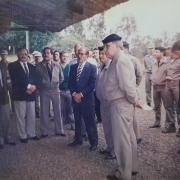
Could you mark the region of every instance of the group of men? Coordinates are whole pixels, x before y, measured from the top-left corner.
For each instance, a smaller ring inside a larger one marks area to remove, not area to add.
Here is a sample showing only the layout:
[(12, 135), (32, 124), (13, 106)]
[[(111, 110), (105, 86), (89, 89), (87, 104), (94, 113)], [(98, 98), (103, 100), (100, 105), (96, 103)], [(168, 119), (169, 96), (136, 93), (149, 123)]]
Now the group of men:
[[(136, 175), (138, 170), (137, 159), (137, 145), (141, 140), (139, 124), (136, 114), (135, 107), (140, 108), (142, 104), (140, 96), (138, 92), (138, 87), (142, 79), (142, 73), (140, 61), (129, 53), (129, 43), (120, 41), (122, 38), (115, 34), (111, 34), (102, 41), (103, 46), (94, 49), (93, 59), (89, 54), (88, 49), (80, 44), (76, 44), (74, 48), (76, 57), (67, 63), (68, 53), (64, 51), (54, 51), (50, 48), (44, 48), (43, 53), (43, 61), (40, 60), (41, 54), (35, 53), (35, 58), (34, 65), (27, 63), (28, 51), (24, 48), (19, 49), (17, 53), (18, 60), (12, 63), (8, 63), (2, 58), (0, 66), (0, 112), (2, 119), (4, 141), (11, 145), (16, 145), (9, 131), (9, 124), (10, 120), (9, 111), (9, 100), (7, 83), (9, 78), (12, 83), (12, 100), (14, 104), (14, 109), (17, 121), (18, 132), (22, 143), (26, 143), (30, 140), (39, 140), (35, 132), (35, 114), (40, 116), (40, 124), (41, 138), (46, 138), (49, 133), (49, 121), (50, 101), (52, 101), (54, 115), (55, 129), (55, 135), (65, 137), (63, 126), (63, 122), (69, 122), (73, 131), (75, 128), (75, 135), (74, 140), (67, 145), (71, 147), (83, 144), (83, 135), (87, 134), (90, 145), (90, 151), (96, 151), (98, 143), (98, 135), (95, 117), (102, 122), (107, 148), (100, 151), (101, 154), (104, 154), (106, 159), (117, 159), (118, 167), (113, 174), (107, 176), (108, 179), (117, 180), (130, 180), (132, 175)], [(164, 57), (165, 48), (156, 46), (155, 51), (153, 45), (149, 45), (149, 54), (145, 58), (147, 104), (151, 105), (151, 83), (152, 81), (156, 120), (151, 128), (160, 127), (160, 113), (161, 101), (163, 101), (166, 112), (166, 123), (163, 133), (175, 132), (175, 106), (179, 123), (180, 124), (178, 101), (179, 101), (180, 49), (180, 41), (177, 41), (173, 46), (169, 55), (169, 59)], [(35, 109), (35, 101), (39, 104), (37, 96), (40, 96), (40, 115)], [(7, 51), (4, 50), (0, 53), (7, 55)], [(177, 136), (180, 134), (179, 130)]]

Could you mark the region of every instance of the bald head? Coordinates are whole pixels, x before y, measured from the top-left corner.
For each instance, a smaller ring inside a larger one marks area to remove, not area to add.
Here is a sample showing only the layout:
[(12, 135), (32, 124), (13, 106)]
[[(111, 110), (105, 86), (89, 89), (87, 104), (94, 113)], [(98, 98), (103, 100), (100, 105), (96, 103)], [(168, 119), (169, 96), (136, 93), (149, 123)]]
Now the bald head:
[(81, 44), (77, 44), (74, 46), (74, 51), (77, 58), (78, 56), (78, 51), (84, 46)]
[(87, 48), (83, 47), (82, 48), (78, 50), (78, 57), (77, 55), (78, 61), (79, 63), (83, 63), (84, 62), (88, 59), (89, 55), (89, 50), (88, 52)]

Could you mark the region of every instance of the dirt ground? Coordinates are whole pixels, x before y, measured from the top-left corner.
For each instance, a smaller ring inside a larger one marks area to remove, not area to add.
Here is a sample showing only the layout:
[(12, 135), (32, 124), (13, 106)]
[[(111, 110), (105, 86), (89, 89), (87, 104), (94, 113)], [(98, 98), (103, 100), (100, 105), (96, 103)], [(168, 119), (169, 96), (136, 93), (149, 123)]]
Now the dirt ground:
[[(103, 155), (99, 154), (99, 150), (106, 146), (103, 133), (102, 124), (98, 124), (99, 142), (98, 151), (92, 152), (89, 151), (89, 142), (84, 142), (83, 146), (73, 147), (68, 147), (67, 144), (73, 140), (74, 132), (70, 130), (70, 126), (66, 125), (64, 126), (67, 137), (56, 137), (54, 134), (54, 122), (50, 120), (50, 137), (37, 141), (30, 141), (26, 144), (19, 143), (19, 138), (16, 126), (15, 118), (12, 114), (12, 133), (16, 140), (17, 144), (14, 148), (6, 144), (4, 149), (0, 150), (0, 180), (106, 180), (106, 176), (117, 167), (116, 160), (105, 160)], [(161, 131), (164, 126), (164, 121), (165, 117), (164, 110), (162, 107), (162, 119), (161, 128), (157, 129), (151, 129), (147, 127), (154, 122), (154, 111), (144, 111), (137, 108), (137, 115), (140, 123), (142, 136), (142, 141), (140, 145), (138, 145), (138, 154), (139, 168), (138, 175), (132, 178), (135, 180), (180, 180), (180, 155), (177, 154), (177, 150), (180, 150), (179, 138), (176, 138), (174, 133), (170, 134), (162, 134)], [(145, 101), (144, 78), (143, 80), (140, 89), (142, 100)], [(39, 125), (39, 119), (37, 119), (36, 124), (37, 135), (40, 136)]]

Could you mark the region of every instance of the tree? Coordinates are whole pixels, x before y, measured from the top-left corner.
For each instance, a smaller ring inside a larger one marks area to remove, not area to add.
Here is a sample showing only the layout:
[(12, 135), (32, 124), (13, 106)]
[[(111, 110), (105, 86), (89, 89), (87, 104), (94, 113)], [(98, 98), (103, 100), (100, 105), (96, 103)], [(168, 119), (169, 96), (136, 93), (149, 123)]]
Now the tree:
[(40, 51), (47, 45), (50, 40), (51, 42), (51, 40), (55, 34), (49, 32), (43, 33), (36, 31), (32, 31), (29, 33), (30, 47), (30, 52), (31, 52), (35, 51), (33, 50)]
[(138, 31), (136, 21), (134, 16), (130, 14), (128, 15), (123, 15), (123, 16), (120, 21), (120, 22), (115, 31), (115, 33), (116, 33), (122, 36), (125, 41), (127, 41), (131, 39), (132, 37), (132, 35), (137, 35), (138, 33)]
[(89, 50), (93, 48), (95, 43), (96, 45), (97, 43), (97, 41), (95, 40), (87, 40), (86, 38), (76, 34), (71, 34), (63, 37), (58, 35), (54, 36), (54, 37), (51, 42), (48, 43), (48, 46), (55, 50), (65, 51), (70, 52), (72, 52), (75, 44), (80, 43), (84, 44)]
[(100, 13), (102, 14), (99, 14), (90, 19), (89, 23), (88, 24), (88, 31), (91, 31), (92, 33), (91, 39), (96, 40), (98, 40), (98, 44), (95, 45), (98, 46), (99, 44), (105, 36), (106, 35), (106, 31), (105, 33), (106, 29), (105, 22), (104, 13)]

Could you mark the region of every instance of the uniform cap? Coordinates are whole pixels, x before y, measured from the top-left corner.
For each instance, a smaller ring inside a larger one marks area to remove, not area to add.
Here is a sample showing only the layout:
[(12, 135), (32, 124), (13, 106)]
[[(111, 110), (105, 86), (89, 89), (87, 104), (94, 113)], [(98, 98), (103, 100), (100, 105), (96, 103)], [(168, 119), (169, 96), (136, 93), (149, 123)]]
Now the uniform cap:
[(35, 51), (31, 54), (34, 55), (39, 51)]
[(166, 49), (166, 48), (159, 46), (161, 47), (155, 47), (155, 50), (165, 51)]
[(37, 52), (33, 55), (36, 56), (40, 56), (41, 58), (42, 54), (40, 52), (36, 51)]
[(123, 47), (126, 47), (124, 48), (129, 47), (129, 43), (128, 43), (124, 41), (123, 42)]
[(103, 51), (104, 47), (105, 46), (101, 46), (97, 48), (100, 50), (98, 51)]
[(8, 52), (5, 50), (1, 50), (0, 54), (3, 55), (8, 55)]
[(120, 41), (122, 38), (116, 34), (112, 34), (108, 36), (103, 40), (102, 39), (103, 44), (110, 43), (108, 42)]
[(154, 43), (151, 43), (148, 45), (148, 49), (155, 48)]

